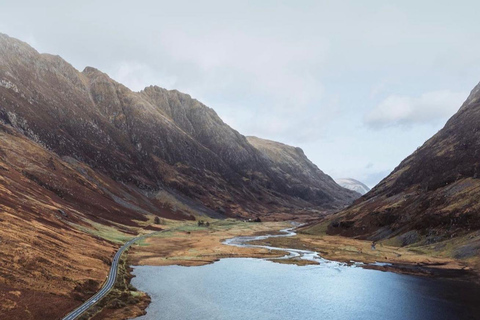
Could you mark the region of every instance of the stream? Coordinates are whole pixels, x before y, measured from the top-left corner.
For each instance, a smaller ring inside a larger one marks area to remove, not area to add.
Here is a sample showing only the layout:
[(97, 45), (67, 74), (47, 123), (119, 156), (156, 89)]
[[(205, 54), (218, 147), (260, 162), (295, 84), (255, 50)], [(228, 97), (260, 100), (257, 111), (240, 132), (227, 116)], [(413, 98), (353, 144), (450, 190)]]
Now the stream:
[[(315, 251), (287, 248), (283, 248), (264, 245), (259, 245), (247, 244), (250, 242), (260, 240), (265, 240), (270, 238), (287, 237), (291, 237), (296, 235), (295, 229), (301, 225), (297, 225), (297, 226), (281, 230), (279, 231), (283, 234), (255, 236), (244, 236), (231, 238), (224, 241), (223, 244), (240, 247), (263, 248), (271, 250), (288, 252), (285, 256), (278, 258), (269, 258), (269, 260), (299, 259), (312, 261), (316, 262), (320, 265), (331, 268), (347, 267), (346, 263), (328, 260), (323, 258)], [(358, 262), (353, 262), (349, 265), (352, 267), (360, 266), (365, 264)], [(388, 263), (382, 263), (376, 262), (375, 265), (388, 265)]]

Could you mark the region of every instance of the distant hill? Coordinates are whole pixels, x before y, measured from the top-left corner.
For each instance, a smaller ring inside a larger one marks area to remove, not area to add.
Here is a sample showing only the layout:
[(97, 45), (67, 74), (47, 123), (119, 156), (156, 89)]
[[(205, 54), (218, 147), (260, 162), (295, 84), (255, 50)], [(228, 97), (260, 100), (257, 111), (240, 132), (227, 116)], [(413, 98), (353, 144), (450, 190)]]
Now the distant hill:
[(355, 191), (361, 194), (362, 195), (366, 194), (370, 189), (370, 188), (366, 186), (366, 185), (359, 181), (351, 178), (341, 178), (339, 179), (335, 179), (336, 183), (343, 187), (353, 191)]
[(301, 148), (289, 146), (282, 143), (250, 136), (246, 140), (262, 153), (269, 163), (269, 167), (287, 183), (288, 188), (299, 190), (303, 198), (318, 199), (329, 199), (329, 203), (340, 203), (344, 199), (348, 199), (353, 202), (359, 195), (339, 186), (332, 178), (324, 173), (313, 163), (308, 159)]

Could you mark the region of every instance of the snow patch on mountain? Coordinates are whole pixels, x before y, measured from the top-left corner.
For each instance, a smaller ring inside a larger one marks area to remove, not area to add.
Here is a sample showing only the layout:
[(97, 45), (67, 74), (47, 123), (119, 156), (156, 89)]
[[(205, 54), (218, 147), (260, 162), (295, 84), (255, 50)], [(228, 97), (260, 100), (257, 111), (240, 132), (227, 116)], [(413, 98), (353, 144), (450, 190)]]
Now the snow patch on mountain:
[(366, 186), (366, 185), (359, 181), (351, 178), (339, 178), (341, 179), (336, 179), (335, 182), (341, 186), (347, 189), (355, 191), (363, 195), (370, 191), (370, 188)]

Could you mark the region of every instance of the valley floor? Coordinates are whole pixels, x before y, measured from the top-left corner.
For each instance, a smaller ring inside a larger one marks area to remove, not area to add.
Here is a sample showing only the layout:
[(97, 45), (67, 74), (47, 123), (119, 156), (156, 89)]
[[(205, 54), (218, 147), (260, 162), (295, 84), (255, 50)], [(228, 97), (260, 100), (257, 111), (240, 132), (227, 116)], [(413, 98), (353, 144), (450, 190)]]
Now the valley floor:
[(167, 231), (151, 237), (147, 238), (140, 246), (136, 246), (129, 254), (129, 260), (132, 265), (153, 265), (158, 266), (169, 265), (198, 266), (214, 262), (222, 258), (249, 257), (255, 258), (278, 257), (284, 255), (282, 251), (272, 252), (266, 249), (233, 247), (222, 244), (223, 240), (239, 236), (257, 235), (263, 233), (271, 234), (276, 232), (281, 229), (286, 228), (292, 225), (286, 222), (267, 222), (263, 223), (245, 222), (240, 222), (233, 220), (221, 220), (211, 222), (210, 227), (202, 227), (191, 223), (187, 223), (180, 226), (171, 228)]

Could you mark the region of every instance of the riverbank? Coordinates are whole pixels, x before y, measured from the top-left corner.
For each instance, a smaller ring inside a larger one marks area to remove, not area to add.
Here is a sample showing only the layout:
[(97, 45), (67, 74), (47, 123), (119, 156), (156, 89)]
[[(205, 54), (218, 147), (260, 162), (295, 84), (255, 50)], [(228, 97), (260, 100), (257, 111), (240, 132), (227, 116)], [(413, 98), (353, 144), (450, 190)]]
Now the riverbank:
[(361, 267), (366, 268), (405, 274), (429, 276), (456, 277), (473, 277), (478, 276), (474, 269), (465, 262), (456, 259), (426, 255), (411, 248), (389, 246), (378, 242), (373, 250), (371, 244), (373, 242), (336, 236), (317, 236), (298, 234), (292, 237), (286, 237), (272, 238), (250, 242), (250, 244), (261, 245), (283, 248), (290, 248), (304, 250), (308, 250), (318, 252), (321, 257), (330, 260), (351, 264), (354, 262), (361, 263)]

